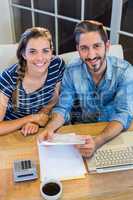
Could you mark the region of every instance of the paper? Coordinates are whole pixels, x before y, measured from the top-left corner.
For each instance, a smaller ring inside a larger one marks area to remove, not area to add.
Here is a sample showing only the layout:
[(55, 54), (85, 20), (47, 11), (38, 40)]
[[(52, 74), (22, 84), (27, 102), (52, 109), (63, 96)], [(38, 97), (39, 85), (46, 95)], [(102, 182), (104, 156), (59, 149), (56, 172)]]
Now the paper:
[(81, 144), (85, 144), (85, 139), (84, 139), (79, 135), (74, 134), (76, 133), (59, 134), (57, 133), (53, 135), (52, 139), (48, 140), (46, 140), (40, 143), (40, 145), (70, 145)]
[(39, 156), (40, 162), (40, 180), (42, 181), (46, 178), (56, 178), (62, 180), (73, 179), (80, 178), (84, 178), (85, 176), (86, 171), (82, 157), (78, 151), (74, 146), (70, 145), (55, 145), (51, 146), (41, 145), (38, 143)]

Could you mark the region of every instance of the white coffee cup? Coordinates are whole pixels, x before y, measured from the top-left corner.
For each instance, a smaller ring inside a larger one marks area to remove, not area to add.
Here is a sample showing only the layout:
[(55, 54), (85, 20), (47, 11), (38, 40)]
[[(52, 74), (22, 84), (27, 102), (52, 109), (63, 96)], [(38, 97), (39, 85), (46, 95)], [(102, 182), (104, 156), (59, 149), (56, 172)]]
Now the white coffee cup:
[(45, 200), (56, 200), (60, 198), (62, 193), (62, 184), (59, 180), (55, 179), (46, 179), (41, 183), (40, 187), (40, 191), (42, 196)]

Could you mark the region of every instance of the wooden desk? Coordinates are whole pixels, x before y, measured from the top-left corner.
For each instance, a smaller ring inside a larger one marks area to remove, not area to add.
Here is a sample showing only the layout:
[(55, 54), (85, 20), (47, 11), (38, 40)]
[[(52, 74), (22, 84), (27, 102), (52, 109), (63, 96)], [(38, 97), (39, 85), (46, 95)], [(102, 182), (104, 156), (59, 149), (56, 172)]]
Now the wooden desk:
[[(39, 170), (39, 165), (37, 149), (36, 142), (36, 135), (27, 137), (23, 137), (18, 131), (14, 133), (0, 137), (0, 200), (42, 200), (39, 189), (40, 183), (39, 179), (35, 181), (26, 182), (20, 183), (14, 183), (12, 176), (12, 167), (14, 159), (23, 159), (30, 158), (36, 160), (38, 164), (38, 172)], [(63, 191), (62, 200), (133, 200), (133, 170), (128, 171), (118, 172), (103, 174), (88, 174), (85, 179), (72, 180), (68, 181), (63, 181)], [(82, 134), (91, 134), (95, 135), (99, 134), (101, 130), (105, 127), (106, 123), (98, 123), (94, 124), (83, 124), (71, 126), (64, 126), (59, 130), (63, 133), (73, 131)], [(130, 130), (133, 130), (133, 126), (131, 126)]]

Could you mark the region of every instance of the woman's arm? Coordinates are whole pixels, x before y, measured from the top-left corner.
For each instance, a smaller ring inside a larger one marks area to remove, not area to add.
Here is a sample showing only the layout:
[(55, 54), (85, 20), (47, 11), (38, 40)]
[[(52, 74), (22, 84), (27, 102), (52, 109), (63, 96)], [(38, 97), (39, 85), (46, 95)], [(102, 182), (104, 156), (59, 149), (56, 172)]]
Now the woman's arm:
[[(42, 114), (40, 113), (46, 114), (46, 119), (47, 119), (48, 119), (48, 116), (48, 115), (57, 102), (58, 100), (60, 88), (60, 82), (58, 82), (55, 87), (55, 90), (52, 98), (50, 102), (38, 112), (38, 113)], [(24, 124), (24, 126), (22, 126), (21, 131), (21, 133), (25, 136), (32, 134), (34, 134), (38, 132), (39, 126), (36, 124), (29, 122), (31, 123), (27, 122), (29, 123)], [(47, 123), (48, 120), (47, 120), (46, 121), (46, 125)]]
[(13, 120), (9, 120), (3, 121), (5, 116), (6, 111), (9, 99), (9, 98), (2, 93), (0, 93), (0, 135), (3, 135), (19, 129), (27, 123), (30, 122), (36, 123), (40, 125), (40, 126), (44, 126), (46, 123), (47, 120), (48, 122), (48, 116), (47, 118), (46, 114), (42, 113), (35, 114), (26, 116), (18, 119)]

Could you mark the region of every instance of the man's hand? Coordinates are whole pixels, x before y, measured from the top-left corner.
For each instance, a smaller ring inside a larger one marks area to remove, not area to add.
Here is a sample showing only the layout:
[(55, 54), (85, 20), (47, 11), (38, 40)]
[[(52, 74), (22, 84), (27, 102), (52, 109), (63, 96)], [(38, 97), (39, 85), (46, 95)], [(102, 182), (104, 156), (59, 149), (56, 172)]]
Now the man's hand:
[(28, 135), (37, 133), (39, 129), (39, 125), (34, 123), (29, 122), (27, 123), (22, 127), (21, 132), (24, 136), (27, 136)]
[(40, 133), (39, 138), (40, 143), (41, 142), (48, 139), (51, 139), (54, 133), (54, 131), (48, 128), (45, 129)]
[(96, 149), (96, 145), (94, 139), (93, 140), (92, 136), (88, 135), (84, 135), (83, 137), (85, 140), (85, 144), (83, 145), (74, 145), (76, 146), (83, 157), (91, 157), (94, 153)]
[(59, 127), (63, 125), (64, 121), (64, 117), (60, 114), (56, 113), (53, 113), (51, 117), (51, 119), (39, 136), (39, 140), (40, 142), (44, 140), (51, 139), (54, 133)]

